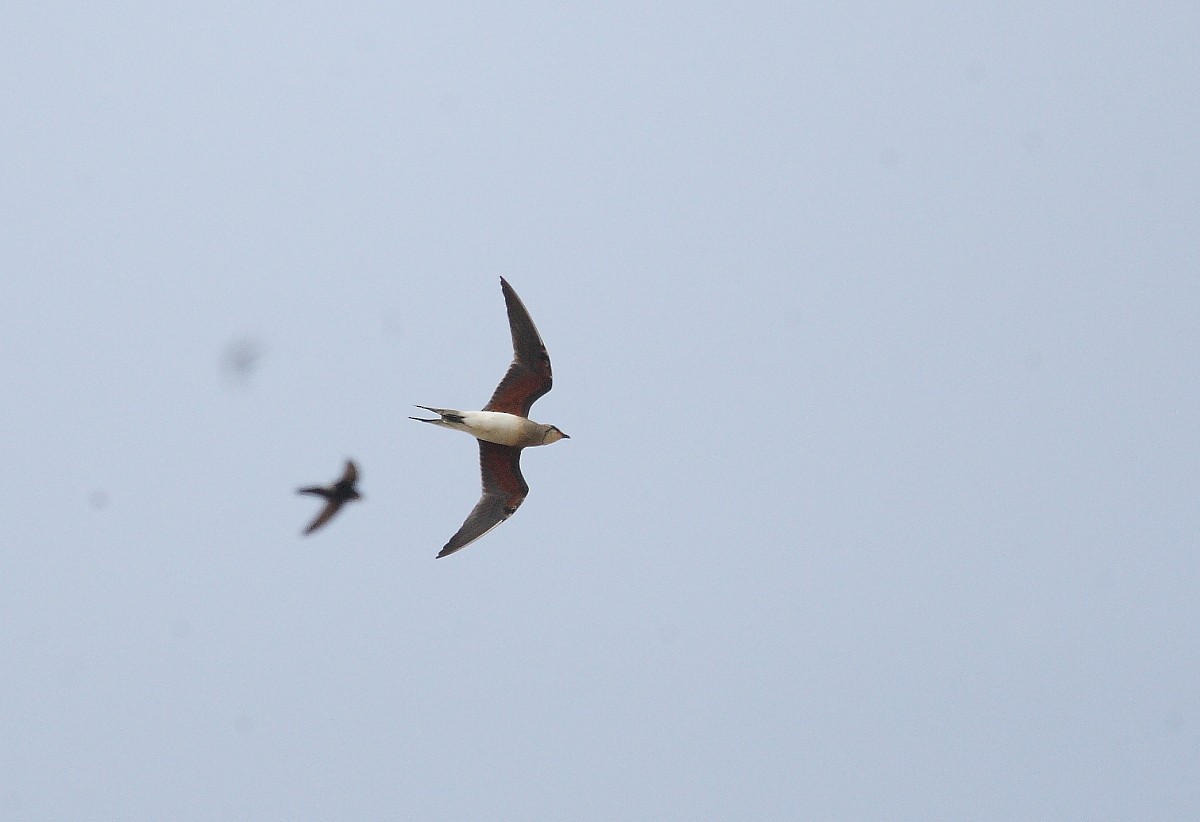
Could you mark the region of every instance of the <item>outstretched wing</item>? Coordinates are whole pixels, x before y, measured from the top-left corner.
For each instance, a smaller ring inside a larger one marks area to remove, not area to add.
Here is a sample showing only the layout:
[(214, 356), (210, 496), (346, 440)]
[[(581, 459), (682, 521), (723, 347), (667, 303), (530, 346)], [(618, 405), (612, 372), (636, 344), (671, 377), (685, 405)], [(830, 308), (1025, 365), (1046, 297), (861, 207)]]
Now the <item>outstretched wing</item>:
[(483, 491), (480, 499), (457, 532), (438, 554), (439, 559), (457, 551), (483, 536), (514, 513), (528, 495), (528, 487), (521, 474), (519, 464), (521, 449), (480, 440), (480, 459)]
[(552, 388), (551, 363), (544, 344), (525, 306), (506, 280), (500, 279), (506, 304), (514, 350), (514, 358), (507, 372), (483, 410), (505, 412), (527, 417), (533, 403)]
[(305, 530), (304, 534), (309, 535), (329, 521), (338, 511), (342, 507), (343, 501), (338, 498), (330, 498), (319, 514)]

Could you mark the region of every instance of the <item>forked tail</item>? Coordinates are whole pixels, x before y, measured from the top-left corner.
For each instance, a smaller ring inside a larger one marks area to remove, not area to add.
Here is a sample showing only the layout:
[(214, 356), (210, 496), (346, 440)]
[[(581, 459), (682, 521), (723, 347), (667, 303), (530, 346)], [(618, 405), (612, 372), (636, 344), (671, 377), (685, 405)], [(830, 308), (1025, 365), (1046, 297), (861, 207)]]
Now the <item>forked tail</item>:
[(417, 405), (415, 406), (439, 415), (439, 419), (430, 419), (410, 416), (410, 419), (431, 423), (439, 423), (446, 422), (462, 424), (465, 421), (460, 411), (449, 409), (443, 409)]

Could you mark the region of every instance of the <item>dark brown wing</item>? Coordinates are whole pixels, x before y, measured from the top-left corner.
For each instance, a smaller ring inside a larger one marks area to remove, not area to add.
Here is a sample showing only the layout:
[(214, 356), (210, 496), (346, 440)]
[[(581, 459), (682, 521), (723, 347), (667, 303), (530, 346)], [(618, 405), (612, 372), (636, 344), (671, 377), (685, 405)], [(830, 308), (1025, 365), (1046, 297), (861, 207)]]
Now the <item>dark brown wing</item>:
[(304, 531), (305, 536), (310, 534), (329, 521), (339, 510), (343, 504), (343, 500), (335, 497), (330, 499), (318, 515)]
[(528, 486), (521, 475), (519, 463), (521, 448), (500, 445), (479, 440), (483, 494), (458, 531), (438, 554), (439, 559), (457, 551), (483, 536), (514, 513), (528, 495)]
[(551, 363), (544, 344), (527, 310), (511, 286), (501, 277), (502, 289), (506, 303), (514, 351), (514, 358), (507, 372), (483, 410), (505, 412), (527, 417), (534, 402), (552, 388)]

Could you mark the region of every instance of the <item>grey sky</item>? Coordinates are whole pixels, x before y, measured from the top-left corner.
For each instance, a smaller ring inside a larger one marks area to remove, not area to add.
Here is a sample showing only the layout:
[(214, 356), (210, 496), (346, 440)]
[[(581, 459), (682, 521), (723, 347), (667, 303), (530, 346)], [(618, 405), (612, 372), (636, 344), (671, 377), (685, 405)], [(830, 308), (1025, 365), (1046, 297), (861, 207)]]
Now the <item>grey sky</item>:
[[(1198, 347), (1200, 304), (1200, 14), (1193, 3), (1025, 4), (642, 5), (238, 4), (13, 4), (0, 31), (0, 250), (0, 450), (6, 479), (0, 510), (0, 813), (11, 819), (1179, 819), (1200, 817)], [(557, 383), (533, 412), (573, 438), (523, 458), (531, 495), (516, 516), (459, 555), (433, 560), (478, 497), (477, 450), (468, 437), (407, 421), (413, 403), (476, 408), (486, 401), (511, 357), (499, 275), (522, 295), (550, 348)], [(346, 456), (360, 461), (365, 499), (310, 539), (297, 536), (315, 509), (294, 487), (333, 479)], [(259, 356), (242, 376), (221, 372), (238, 344)]]

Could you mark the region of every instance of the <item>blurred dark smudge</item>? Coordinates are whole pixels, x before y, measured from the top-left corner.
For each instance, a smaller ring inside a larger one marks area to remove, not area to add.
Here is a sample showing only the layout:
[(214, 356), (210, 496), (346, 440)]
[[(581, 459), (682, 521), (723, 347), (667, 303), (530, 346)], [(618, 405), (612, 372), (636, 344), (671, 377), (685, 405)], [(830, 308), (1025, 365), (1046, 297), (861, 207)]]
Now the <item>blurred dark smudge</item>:
[(109, 503), (109, 497), (106, 491), (102, 489), (95, 489), (90, 494), (88, 498), (88, 503), (93, 509), (102, 510), (108, 507)]
[(232, 384), (245, 385), (258, 367), (265, 352), (265, 347), (259, 338), (248, 336), (235, 339), (226, 345), (221, 358), (221, 371), (227, 382)]

